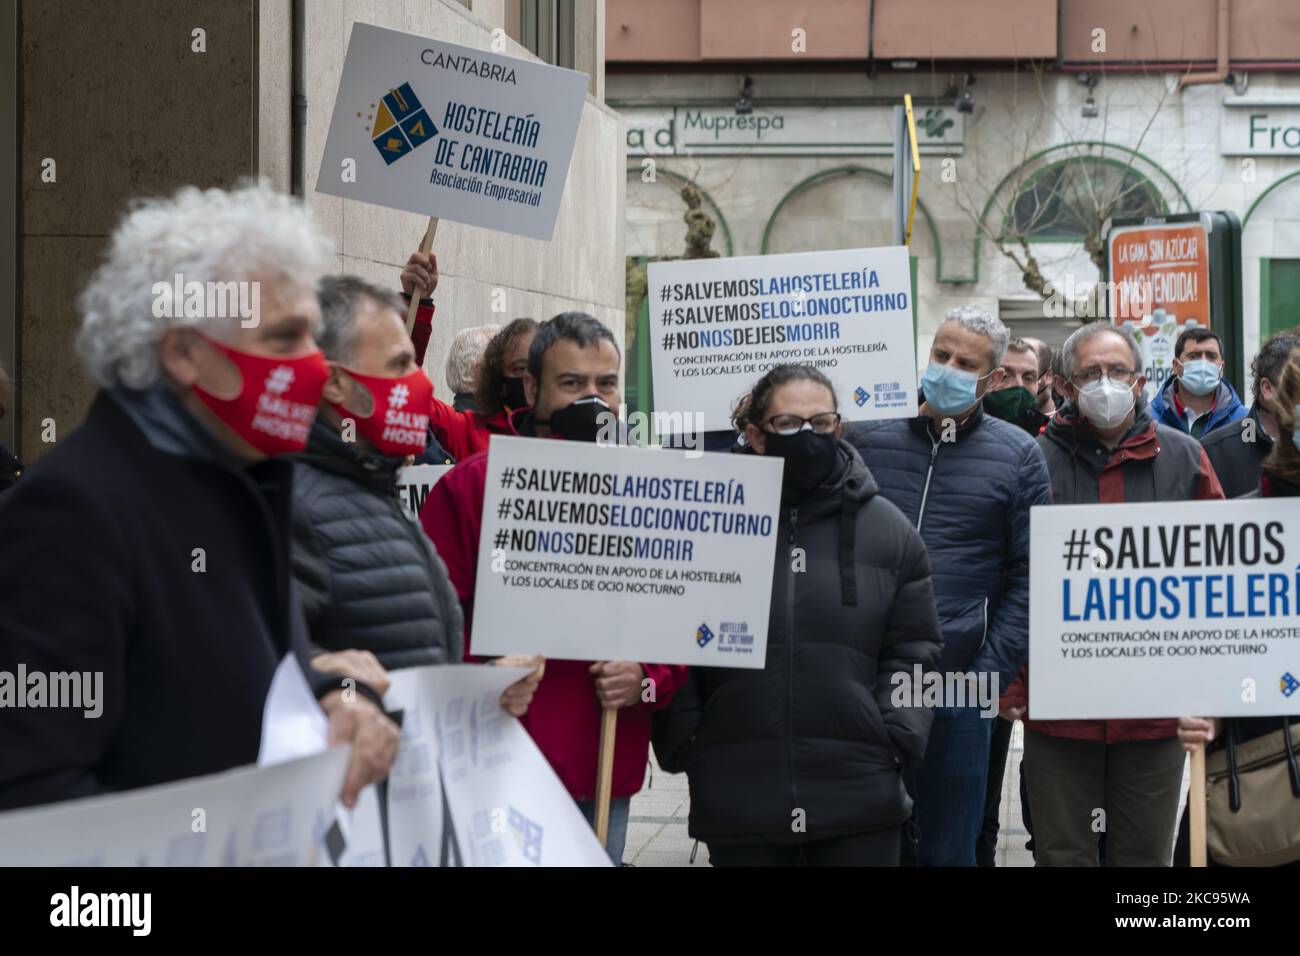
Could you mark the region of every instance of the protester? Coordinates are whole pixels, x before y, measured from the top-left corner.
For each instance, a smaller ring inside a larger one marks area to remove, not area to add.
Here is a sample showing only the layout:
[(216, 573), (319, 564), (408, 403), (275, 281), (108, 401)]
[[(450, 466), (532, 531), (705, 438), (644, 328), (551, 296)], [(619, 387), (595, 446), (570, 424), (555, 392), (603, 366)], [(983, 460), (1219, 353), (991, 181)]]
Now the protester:
[(1276, 386), (1282, 366), (1293, 349), (1300, 345), (1300, 335), (1293, 332), (1276, 333), (1262, 345), (1251, 364), (1253, 400), (1247, 414), (1238, 420), (1235, 427), (1222, 427), (1204, 436), (1202, 443), (1227, 497), (1234, 498), (1258, 489), (1262, 464), (1271, 452), (1279, 434), (1277, 421), (1272, 409)]
[[(1215, 718), (1181, 718), (1177, 735), (1187, 751), (1206, 743), (1211, 751), (1223, 750), (1231, 737), (1238, 776), (1259, 767), (1265, 755), (1273, 757), (1272, 763), (1287, 766), (1287, 772), (1270, 774), (1273, 787), (1238, 787), (1243, 825), (1253, 827), (1253, 850), (1274, 850), (1280, 858), (1276, 865), (1300, 866), (1300, 832), (1284, 823), (1300, 819), (1300, 778), (1296, 756), (1285, 757), (1300, 748), (1300, 716), (1285, 717)], [(1249, 497), (1270, 498), (1300, 498), (1300, 343), (1292, 344), (1292, 350), (1278, 359), (1274, 356), (1278, 342), (1292, 336), (1273, 336), (1256, 358), (1256, 405), (1273, 418), (1274, 442), (1261, 470), (1259, 485)], [(1189, 865), (1189, 816), (1184, 811), (1174, 856), (1177, 865)], [(1267, 366), (1268, 381), (1274, 383), (1266, 399), (1259, 393), (1261, 363)], [(1242, 753), (1244, 746), (1254, 740), (1255, 761)], [(1206, 858), (1209, 865), (1224, 865), (1209, 851)], [(1269, 735), (1276, 735), (1270, 746), (1259, 747)], [(1261, 833), (1274, 845), (1267, 847)]]
[[(857, 452), (843, 440), (833, 386), (823, 373), (809, 366), (783, 365), (768, 371), (736, 410), (733, 422), (749, 439), (743, 454), (775, 455), (784, 461), (776, 572), (772, 592), (765, 669), (694, 668), (670, 708), (655, 717), (655, 747), (661, 766), (670, 772), (687, 771), (690, 789), (689, 835), (706, 843), (714, 866), (797, 865), (898, 865), (901, 827), (911, 808), (899, 768), (920, 763), (934, 713), (912, 703), (911, 688), (918, 673), (932, 670), (942, 646), (925, 549), (917, 532), (879, 490)], [(799, 548), (805, 565), (785, 553)]]
[[(371, 652), (385, 669), (460, 662), (463, 655), (462, 612), (445, 568), (428, 539), (398, 498), (396, 474), (408, 456), (423, 450), (433, 386), (415, 362), (413, 343), (406, 332), (400, 304), (393, 295), (355, 277), (324, 278), (318, 289), (322, 321), (318, 342), (331, 367), (320, 408), (294, 478), (293, 567), (313, 644), (329, 652), (351, 648)], [(506, 689), (502, 704), (517, 717), (524, 713), (541, 676), (541, 660), (534, 674)]]
[[(1103, 811), (1107, 865), (1169, 866), (1184, 758), (1177, 740), (1175, 719), (1038, 721), (1026, 719), (1024, 758), (1033, 813), (1035, 861), (1042, 866), (1098, 866), (1098, 810)], [(1062, 348), (1062, 381), (1068, 400), (1038, 440), (1048, 460), (1054, 505), (1220, 499), (1224, 496), (1203, 448), (1190, 436), (1154, 421), (1141, 399), (1145, 382), (1140, 348), (1130, 330), (1103, 320), (1076, 329)], [(1027, 698), (1027, 677), (1024, 673), (1003, 697), (1003, 709), (1032, 719), (1033, 701)]]
[(475, 393), (486, 346), (501, 329), (501, 325), (485, 325), (462, 330), (454, 337), (448, 352), (445, 369), (446, 380), (453, 393), (453, 407), (456, 412), (476, 411)]
[[(917, 418), (864, 423), (851, 428), (847, 436), (880, 486), (881, 494), (894, 503), (920, 532), (929, 553), (944, 644), (938, 667), (943, 672), (969, 672), (996, 697), (1014, 678), (1027, 657), (1029, 509), (1049, 501), (1048, 476), (1042, 453), (1026, 432), (984, 413), (981, 402), (1003, 360), (1009, 337), (1005, 325), (980, 308), (964, 307), (951, 310), (935, 335), (923, 381), (923, 401)], [(937, 710), (924, 761), (914, 774), (915, 823), (919, 831), (916, 862), (936, 866), (971, 865), (982, 824), (995, 706), (987, 710), (968, 701), (948, 701)]]
[[(522, 318), (510, 322), (491, 339), (485, 348), (475, 391), (475, 409), (459, 411), (433, 397), (432, 428), (437, 439), (457, 462), (486, 449), (492, 434), (513, 434), (509, 421), (511, 413), (526, 407), (528, 403), (524, 390), (524, 376), (527, 370), (530, 344), (538, 326), (534, 319)], [(400, 278), (407, 298), (417, 290), (423, 294), (412, 339), (416, 345), (416, 363), (423, 366), (425, 348), (430, 334), (433, 312), (432, 300), (427, 298), (437, 286), (438, 277), (436, 257), (418, 252), (412, 254)]]
[(1023, 339), (1017, 339), (1008, 343), (1001, 367), (991, 380), (990, 386), (983, 398), (984, 410), (995, 417), (1022, 429), (1032, 436), (1037, 436), (1046, 425), (1048, 416), (1037, 410), (1037, 392), (1040, 379), (1039, 356), (1033, 346)]
[(1038, 359), (1038, 380), (1035, 388), (1036, 402), (1035, 408), (1049, 420), (1056, 410), (1055, 394), (1054, 355), (1052, 349), (1041, 339), (1025, 337), (1020, 340), (1034, 348)]
[[(1003, 362), (1001, 382), (995, 375), (993, 386), (984, 399), (985, 411), (1013, 424), (1036, 436), (1043, 431), (1055, 410), (1053, 396), (1052, 351), (1043, 340), (1025, 337), (1009, 343)], [(1014, 722), (999, 715), (995, 722), (991, 741), (983, 820), (976, 846), (976, 863), (982, 867), (994, 867), (999, 830), (1002, 789)], [(1023, 783), (1024, 766), (1022, 759), (1020, 792), (1022, 814), (1026, 831), (1032, 833), (1027, 793)], [(1024, 410), (1024, 397), (1016, 401), (1003, 397), (1008, 391), (1029, 393), (1032, 403)]]
[[(292, 466), (282, 455), (302, 450), (329, 370), (312, 336), (320, 318), (313, 285), (333, 261), (330, 244), (300, 203), (261, 186), (230, 191), (184, 188), (170, 198), (140, 203), (116, 226), (106, 258), (81, 298), (84, 321), (77, 345), (99, 389), (84, 424), (37, 462), (0, 504), (0, 671), (83, 673), (103, 682), (91, 720), (78, 708), (0, 708), (0, 807), (31, 805), (153, 785), (252, 764), (258, 757), (264, 702), (279, 660), (296, 653), (328, 719), (332, 742), (353, 745), (342, 800), (352, 806), (361, 788), (386, 776), (396, 754), (398, 731), (377, 706), (382, 685), (344, 696), (343, 679), (308, 664), (307, 635), (289, 565)], [(212, 294), (215, 283), (241, 284), (247, 316), (205, 306), (201, 317), (171, 295), (175, 276)]]
[[(0, 495), (12, 487), (23, 471), (23, 464), (4, 445), (0, 444)], [(0, 365), (0, 419), (4, 418), (7, 413), (12, 395), (11, 384), (3, 365)]]
[(1150, 405), (1150, 416), (1159, 423), (1199, 438), (1246, 416), (1246, 411), (1232, 386), (1223, 378), (1224, 364), (1222, 343), (1218, 335), (1203, 327), (1193, 326), (1183, 331), (1176, 340), (1174, 349), (1173, 374), (1156, 394)]
[[(1050, 386), (1042, 383), (1049, 375), (1051, 351), (1040, 340), (1023, 338), (1009, 341), (998, 376), (993, 376), (990, 389), (983, 398), (984, 411), (1037, 437), (1046, 426), (1050, 415), (1040, 410), (1040, 406), (1053, 407)], [(994, 721), (985, 791), (983, 819), (975, 853), (977, 866), (992, 867), (995, 863), (1003, 780), (1014, 722), (999, 716)]]
[[(602, 707), (620, 710), (617, 727), (607, 850), (616, 864), (622, 860), (631, 796), (640, 789), (648, 756), (651, 713), (668, 705), (685, 676), (686, 668), (633, 662), (551, 660), (523, 723), (589, 821), (594, 819), (598, 741)], [(611, 332), (590, 315), (568, 311), (541, 325), (532, 340), (524, 382), (528, 404), (511, 412), (506, 422), (513, 434), (542, 439), (595, 442), (606, 419), (617, 415), (620, 399), (620, 352)], [(447, 567), (465, 613), (467, 654), (473, 653), (471, 629), (488, 453), (481, 452), (462, 461), (432, 488), (421, 513), (421, 522)]]

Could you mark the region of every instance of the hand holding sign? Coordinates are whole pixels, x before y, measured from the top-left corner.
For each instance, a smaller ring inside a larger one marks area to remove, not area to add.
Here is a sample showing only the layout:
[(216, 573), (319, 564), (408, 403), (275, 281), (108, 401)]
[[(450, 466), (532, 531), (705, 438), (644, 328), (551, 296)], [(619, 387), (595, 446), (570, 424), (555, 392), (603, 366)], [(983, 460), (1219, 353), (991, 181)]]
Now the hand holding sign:
[(401, 284), (404, 293), (411, 297), (426, 298), (431, 296), (438, 283), (437, 253), (425, 253), (418, 250), (411, 255), (401, 273)]
[(640, 664), (632, 661), (594, 662), (589, 669), (595, 681), (596, 695), (603, 708), (617, 710), (632, 706), (639, 702), (646, 674)]
[(493, 663), (498, 666), (513, 667), (532, 667), (532, 671), (524, 677), (507, 687), (502, 693), (500, 700), (502, 708), (515, 717), (522, 717), (526, 712), (545, 673), (545, 658), (541, 655), (525, 655), (515, 654), (495, 659)]

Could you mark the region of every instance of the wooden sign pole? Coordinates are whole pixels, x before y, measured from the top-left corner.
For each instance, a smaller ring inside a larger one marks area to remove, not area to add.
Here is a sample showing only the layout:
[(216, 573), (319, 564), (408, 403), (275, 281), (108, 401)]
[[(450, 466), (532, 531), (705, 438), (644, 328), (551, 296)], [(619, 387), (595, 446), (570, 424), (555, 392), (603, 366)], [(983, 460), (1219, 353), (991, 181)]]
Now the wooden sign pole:
[(607, 844), (612, 786), (612, 776), (615, 747), (618, 709), (604, 708), (602, 714), (597, 772), (597, 785), (595, 815), (595, 832), (603, 848)]
[[(440, 219), (432, 217), (420, 245), (420, 252), (425, 255), (430, 254)], [(419, 289), (414, 289), (411, 297), (406, 318), (406, 327), (408, 335), (412, 333), (421, 297)]]
[(1206, 818), (1206, 771), (1205, 744), (1201, 742), (1191, 754), (1191, 773), (1188, 800), (1190, 866), (1195, 867), (1207, 867)]

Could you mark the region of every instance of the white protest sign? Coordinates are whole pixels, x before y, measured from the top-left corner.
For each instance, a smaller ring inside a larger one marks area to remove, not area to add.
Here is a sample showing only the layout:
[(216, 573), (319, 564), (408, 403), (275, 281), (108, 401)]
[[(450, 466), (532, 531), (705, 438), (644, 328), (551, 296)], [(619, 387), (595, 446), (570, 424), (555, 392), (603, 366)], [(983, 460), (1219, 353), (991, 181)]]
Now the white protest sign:
[(1035, 720), (1198, 716), (1234, 717), (1300, 714), (1300, 511), (1292, 500), (1247, 500), (1033, 507), (1031, 513), (1029, 717)]
[(473, 620), (474, 654), (540, 653), (552, 658), (760, 668), (764, 667), (783, 462), (755, 455), (709, 454), (693, 457), (681, 451), (494, 436), (490, 442)]
[(247, 866), (313, 866), (327, 857), (320, 841), (333, 820), (334, 806), (343, 781), (350, 748), (344, 747), (262, 768), (248, 767), (180, 782), (33, 809), (0, 814), (0, 866)]
[(909, 261), (906, 247), (886, 247), (795, 254), (655, 262), (648, 265), (648, 292), (655, 413), (703, 414), (704, 430), (727, 430), (733, 405), (771, 367), (781, 364), (807, 364), (821, 369), (835, 385), (841, 415), (849, 422), (916, 415), (915, 353)]
[(397, 477), (398, 498), (417, 519), (432, 487), (454, 466), (448, 465), (418, 465), (399, 469)]
[(402, 740), (389, 783), (390, 844), (393, 866), (607, 866), (611, 863), (582, 814), (521, 723), (500, 708), (501, 691), (527, 673), (526, 669), (473, 664), (394, 670), (385, 706), (402, 711)]
[(552, 236), (588, 85), (586, 74), (360, 23), (354, 23), (316, 187), (319, 192), (541, 239)]
[[(258, 764), (264, 767), (322, 752), (328, 747), (329, 723), (308, 684), (295, 655), (291, 653), (283, 658), (274, 675), (265, 701)], [(354, 866), (384, 866), (383, 836), (377, 788), (371, 784), (361, 790), (355, 808), (349, 809), (339, 803), (334, 806), (339, 838), (335, 845), (336, 853), (320, 860), (321, 865)]]

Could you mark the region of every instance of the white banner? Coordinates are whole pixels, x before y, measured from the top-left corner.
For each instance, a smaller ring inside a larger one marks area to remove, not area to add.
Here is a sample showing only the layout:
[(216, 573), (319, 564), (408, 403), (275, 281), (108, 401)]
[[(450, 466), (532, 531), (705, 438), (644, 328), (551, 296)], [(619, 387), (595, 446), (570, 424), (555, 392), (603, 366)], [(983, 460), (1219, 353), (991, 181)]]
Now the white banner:
[(354, 23), (316, 188), (321, 192), (540, 239), (551, 239), (589, 81), (586, 74), (360, 23)]
[(764, 667), (782, 473), (781, 460), (741, 454), (707, 454), (692, 458), (680, 451), (493, 436), (490, 445), (474, 608), (473, 649), (476, 654), (541, 653), (551, 658), (758, 668)]
[(418, 465), (399, 469), (397, 477), (398, 496), (407, 509), (417, 518), (432, 487), (454, 466), (446, 465)]
[(402, 744), (389, 781), (390, 842), (393, 866), (608, 866), (611, 862), (582, 814), (522, 725), (499, 706), (503, 689), (526, 674), (526, 669), (476, 665), (452, 665), (394, 671), (385, 706), (402, 711)]
[(1034, 507), (1031, 512), (1029, 717), (1035, 720), (1198, 716), (1247, 717), (1300, 714), (1300, 515), (1290, 499)]
[(779, 364), (806, 364), (820, 368), (835, 385), (841, 414), (846, 421), (906, 417), (916, 415), (916, 370), (909, 261), (906, 246), (794, 254), (657, 262), (648, 265), (648, 291), (655, 412), (703, 416), (703, 430), (727, 430), (734, 405), (768, 369)]
[(342, 747), (267, 767), (249, 767), (165, 785), (0, 815), (0, 866), (313, 866), (328, 861), (323, 841), (334, 820), (334, 808), (351, 748)]

